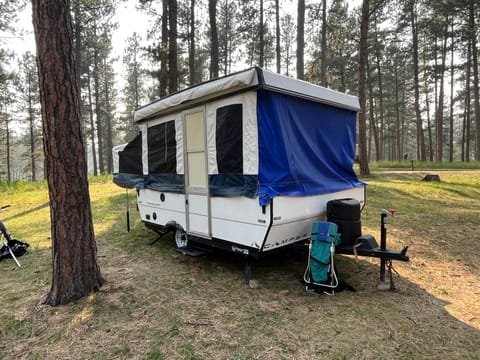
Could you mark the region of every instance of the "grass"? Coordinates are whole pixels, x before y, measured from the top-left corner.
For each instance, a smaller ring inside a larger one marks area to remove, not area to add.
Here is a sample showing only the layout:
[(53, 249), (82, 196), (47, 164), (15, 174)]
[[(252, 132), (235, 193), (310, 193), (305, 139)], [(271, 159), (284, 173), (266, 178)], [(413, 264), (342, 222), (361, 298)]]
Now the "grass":
[(20, 260), (23, 267), (17, 268), (11, 259), (0, 262), (0, 295), (2, 302), (0, 313), (0, 358), (9, 359), (294, 359), (476, 359), (480, 358), (480, 272), (478, 264), (480, 249), (480, 171), (441, 171), (441, 183), (421, 181), (426, 172), (376, 170), (368, 179), (367, 205), (362, 215), (363, 231), (379, 237), (380, 208), (397, 208), (397, 216), (389, 223), (388, 244), (395, 249), (409, 244), (411, 263), (393, 263), (399, 275), (394, 278), (397, 291), (384, 293), (375, 289), (378, 276), (378, 259), (337, 256), (339, 272), (358, 292), (341, 292), (332, 297), (306, 293), (299, 281), (306, 266), (306, 252), (296, 251), (265, 259), (254, 264), (253, 274), (260, 284), (259, 289), (250, 289), (243, 281), (243, 258), (217, 252), (201, 258), (185, 257), (173, 251), (173, 238), (167, 238), (150, 246), (156, 235), (143, 227), (134, 208), (134, 193), (130, 192), (132, 232), (126, 233), (125, 210), (125, 191), (112, 184), (108, 178), (91, 178), (90, 189), (100, 265), (107, 282), (99, 292), (66, 306), (53, 308), (40, 305), (49, 288), (51, 277), (50, 233), (48, 196), (45, 184), (20, 184), (2, 187), (2, 202), (13, 206), (0, 215), (14, 236), (31, 244), (31, 248)]

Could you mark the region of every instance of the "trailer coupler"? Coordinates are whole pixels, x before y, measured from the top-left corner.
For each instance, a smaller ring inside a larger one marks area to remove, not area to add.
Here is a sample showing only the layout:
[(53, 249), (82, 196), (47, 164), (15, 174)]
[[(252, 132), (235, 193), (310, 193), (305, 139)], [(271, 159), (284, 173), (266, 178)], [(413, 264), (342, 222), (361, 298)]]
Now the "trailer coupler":
[(387, 248), (387, 215), (395, 216), (396, 211), (392, 209), (388, 210), (382, 209), (381, 214), (381, 241), (379, 246), (375, 238), (371, 235), (365, 235), (357, 237), (353, 242), (353, 244), (339, 244), (336, 248), (336, 253), (370, 257), (380, 258), (380, 283), (384, 283), (387, 266), (390, 274), (390, 289), (394, 289), (392, 277), (392, 260), (407, 262), (410, 260), (407, 254), (408, 246), (405, 246), (401, 251), (393, 250)]

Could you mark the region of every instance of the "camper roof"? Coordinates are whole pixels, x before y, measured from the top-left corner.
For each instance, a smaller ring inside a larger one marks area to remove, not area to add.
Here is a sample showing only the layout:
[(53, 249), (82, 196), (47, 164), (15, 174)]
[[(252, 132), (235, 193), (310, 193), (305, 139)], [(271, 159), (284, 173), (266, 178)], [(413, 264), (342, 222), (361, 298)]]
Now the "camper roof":
[(258, 67), (255, 67), (196, 85), (185, 89), (167, 96), (140, 108), (135, 111), (134, 118), (134, 122), (140, 122), (162, 114), (169, 113), (173, 111), (192, 106), (196, 104), (241, 91), (257, 89), (261, 88), (290, 95), (309, 99), (318, 102), (349, 110), (358, 111), (360, 110), (359, 102), (357, 97), (339, 92), (320, 86), (278, 74)]

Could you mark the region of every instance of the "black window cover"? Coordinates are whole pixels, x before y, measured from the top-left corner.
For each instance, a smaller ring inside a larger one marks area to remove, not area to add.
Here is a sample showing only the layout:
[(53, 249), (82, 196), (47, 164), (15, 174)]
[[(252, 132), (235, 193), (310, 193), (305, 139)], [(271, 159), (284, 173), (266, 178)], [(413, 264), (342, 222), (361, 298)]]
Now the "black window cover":
[(216, 149), (218, 170), (219, 174), (232, 173), (243, 173), (243, 136), (242, 125), (243, 111), (242, 104), (235, 104), (222, 107), (217, 109), (216, 116)]
[(176, 173), (176, 148), (175, 125), (175, 121), (173, 120), (148, 128), (148, 154), (149, 174), (161, 174)]
[(143, 135), (139, 134), (131, 141), (125, 146), (124, 150), (119, 152), (119, 173), (136, 174), (143, 174), (142, 157), (142, 136)]

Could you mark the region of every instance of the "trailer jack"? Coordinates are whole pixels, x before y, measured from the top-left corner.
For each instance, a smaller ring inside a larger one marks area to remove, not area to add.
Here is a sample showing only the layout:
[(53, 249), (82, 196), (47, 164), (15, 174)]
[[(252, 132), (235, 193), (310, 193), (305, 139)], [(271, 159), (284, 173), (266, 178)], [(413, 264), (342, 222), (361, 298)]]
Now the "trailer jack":
[[(394, 290), (394, 286), (392, 278), (392, 271), (395, 271), (393, 267), (393, 260), (408, 262), (410, 258), (407, 256), (408, 246), (406, 246), (400, 251), (389, 249), (387, 247), (387, 221), (388, 215), (393, 217), (396, 213), (394, 209), (388, 210), (382, 209), (381, 214), (381, 230), (380, 247), (378, 244), (376, 239), (371, 235), (363, 235), (355, 238), (353, 242), (349, 242), (345, 244), (340, 243), (336, 248), (336, 254), (345, 254), (358, 256), (373, 257), (380, 258), (380, 272), (379, 277), (380, 283), (378, 287), (381, 290)], [(389, 285), (385, 281), (385, 275), (388, 267), (390, 281)]]

